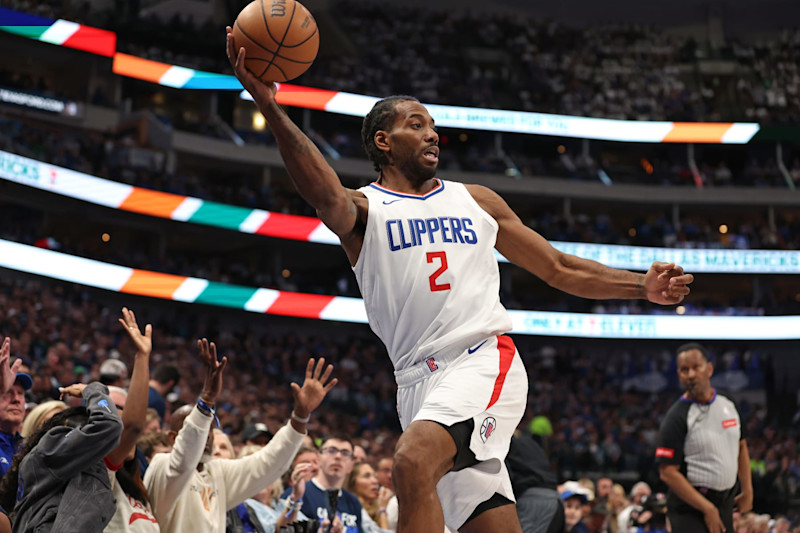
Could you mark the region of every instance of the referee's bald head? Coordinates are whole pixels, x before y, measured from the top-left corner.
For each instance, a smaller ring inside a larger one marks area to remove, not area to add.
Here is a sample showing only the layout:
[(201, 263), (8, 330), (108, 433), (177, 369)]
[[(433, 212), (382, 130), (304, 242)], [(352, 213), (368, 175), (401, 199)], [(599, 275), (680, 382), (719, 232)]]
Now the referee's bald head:
[(697, 350), (701, 354), (705, 361), (709, 361), (708, 351), (704, 346), (700, 344), (695, 342), (691, 342), (679, 346), (676, 352), (676, 356), (678, 356), (682, 353), (687, 352), (693, 350)]

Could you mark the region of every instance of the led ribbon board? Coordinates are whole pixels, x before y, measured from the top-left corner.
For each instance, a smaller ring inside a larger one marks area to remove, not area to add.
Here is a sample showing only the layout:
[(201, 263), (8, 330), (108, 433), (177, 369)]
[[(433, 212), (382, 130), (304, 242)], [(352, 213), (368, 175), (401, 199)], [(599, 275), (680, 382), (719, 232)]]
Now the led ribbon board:
[[(703, 123), (614, 120), (551, 114), (440, 105), (427, 105), (438, 126), (465, 129), (642, 143), (693, 143), (746, 144), (760, 130), (757, 123)], [(174, 88), (224, 90), (241, 90), (242, 86), (234, 76), (202, 71), (141, 58), (116, 51), (116, 33), (62, 20), (54, 21), (0, 7), (0, 29), (42, 41), (78, 49), (113, 58), (112, 70), (116, 74), (139, 79)], [(284, 105), (313, 109), (354, 116), (365, 116), (379, 98), (349, 93), (282, 84), (276, 96), (278, 102)], [(253, 100), (250, 94), (243, 91), (242, 98)]]
[(49, 19), (15, 11), (7, 8), (0, 8), (0, 30), (48, 43), (76, 49), (111, 58), (116, 52), (116, 32), (91, 27), (60, 19), (55, 21)]
[[(268, 314), (355, 323), (368, 323), (362, 299), (299, 293), (219, 283), (197, 278), (160, 273), (110, 264), (7, 241), (0, 239), (0, 267), (6, 268), (107, 290), (169, 300), (218, 306)], [(585, 314), (511, 310), (512, 333), (532, 335), (598, 338), (635, 339), (783, 340), (800, 338), (800, 316), (762, 317), (737, 317)]]
[[(39, 189), (103, 206), (171, 220), (212, 226), (251, 234), (325, 244), (339, 244), (338, 237), (317, 218), (269, 212), (264, 210), (245, 208), (132, 186), (92, 176), (6, 152), (0, 150), (0, 178)], [(800, 274), (800, 251), (659, 248), (577, 243), (553, 241), (553, 246), (564, 252), (600, 262), (618, 268), (646, 271), (653, 261), (669, 261), (680, 265), (689, 273)], [(497, 252), (498, 261), (508, 262)]]

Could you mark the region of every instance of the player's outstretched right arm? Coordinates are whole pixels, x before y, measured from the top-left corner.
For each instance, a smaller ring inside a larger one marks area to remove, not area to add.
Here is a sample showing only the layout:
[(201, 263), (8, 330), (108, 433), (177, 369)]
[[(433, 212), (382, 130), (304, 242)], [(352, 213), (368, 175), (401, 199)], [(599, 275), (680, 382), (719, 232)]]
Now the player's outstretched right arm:
[(266, 83), (255, 77), (245, 66), (245, 50), (243, 46), (236, 50), (231, 28), (227, 26), (227, 55), (237, 77), (245, 88), (253, 97), (277, 141), (281, 155), (292, 180), (299, 193), (316, 211), (321, 220), (335, 233), (341, 237), (350, 237), (356, 226), (358, 216), (356, 206), (349, 192), (341, 183), (336, 174), (313, 143), (291, 120), (275, 100), (276, 88), (275, 83)]

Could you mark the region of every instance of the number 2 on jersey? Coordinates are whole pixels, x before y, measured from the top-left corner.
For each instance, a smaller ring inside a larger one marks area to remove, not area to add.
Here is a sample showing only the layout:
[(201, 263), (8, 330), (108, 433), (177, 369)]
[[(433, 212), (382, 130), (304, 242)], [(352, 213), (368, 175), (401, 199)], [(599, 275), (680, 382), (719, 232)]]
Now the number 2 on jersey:
[(441, 284), (437, 283), (437, 278), (443, 274), (448, 268), (446, 253), (447, 252), (442, 251), (438, 252), (427, 252), (426, 257), (427, 263), (433, 263), (435, 259), (438, 259), (440, 263), (440, 267), (429, 277), (430, 291), (437, 291), (450, 290), (451, 286), (449, 283)]

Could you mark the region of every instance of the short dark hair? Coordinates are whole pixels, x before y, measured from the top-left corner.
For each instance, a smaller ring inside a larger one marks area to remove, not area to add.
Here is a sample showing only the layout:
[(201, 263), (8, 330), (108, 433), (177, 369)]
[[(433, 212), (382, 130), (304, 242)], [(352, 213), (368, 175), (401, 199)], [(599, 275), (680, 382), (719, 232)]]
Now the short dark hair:
[(380, 130), (387, 130), (396, 117), (396, 105), (401, 102), (406, 101), (420, 102), (416, 97), (405, 95), (395, 95), (383, 99), (377, 102), (363, 120), (361, 133), (362, 137), (362, 144), (370, 161), (372, 162), (375, 170), (379, 172), (383, 165), (388, 165), (390, 162), (386, 154), (377, 148), (374, 141), (375, 134)]
[(702, 345), (698, 343), (694, 342), (690, 342), (682, 345), (678, 347), (676, 352), (676, 356), (684, 352), (692, 350), (698, 350), (706, 361), (709, 361), (709, 355), (707, 349)]
[(322, 441), (320, 448), (326, 443), (331, 440), (336, 440), (349, 443), (352, 449), (354, 450), (355, 446), (352, 440), (349, 436), (342, 434), (331, 434), (324, 438)]
[(162, 384), (166, 384), (173, 380), (176, 385), (180, 380), (180, 374), (179, 370), (176, 366), (168, 364), (163, 364), (156, 367), (151, 374), (150, 378)]

